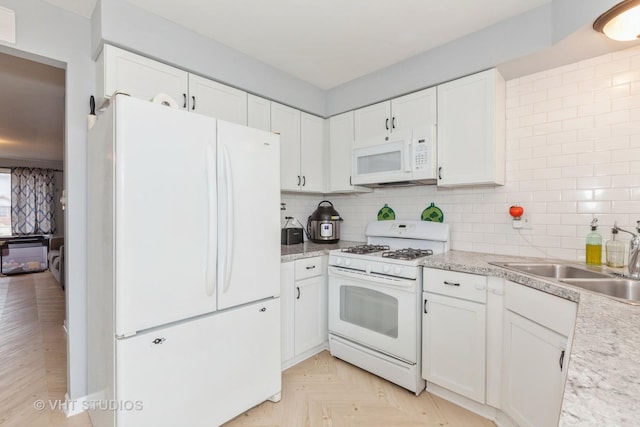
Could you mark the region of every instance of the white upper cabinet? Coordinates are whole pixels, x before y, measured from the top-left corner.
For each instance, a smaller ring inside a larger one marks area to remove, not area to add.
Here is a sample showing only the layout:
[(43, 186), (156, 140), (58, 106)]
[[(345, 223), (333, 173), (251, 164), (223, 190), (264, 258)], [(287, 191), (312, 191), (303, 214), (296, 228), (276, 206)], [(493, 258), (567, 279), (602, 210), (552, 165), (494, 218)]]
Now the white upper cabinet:
[(189, 97), (188, 102), (189, 110), (198, 113), (223, 120), (242, 125), (247, 125), (247, 93), (223, 84), (191, 74), (189, 74)]
[(396, 98), (391, 100), (392, 120), (391, 119), (392, 130), (405, 130), (434, 125), (437, 123), (437, 111), (436, 88), (433, 87)]
[(188, 76), (187, 72), (106, 44), (97, 60), (97, 98), (109, 98), (116, 90), (125, 92), (135, 97), (143, 99), (150, 100), (159, 93), (167, 94), (183, 109), (187, 109), (188, 83)]
[(430, 126), (436, 124), (436, 88), (429, 88), (417, 92), (359, 109), (355, 110), (354, 117), (354, 131), (355, 143), (360, 145), (369, 138), (386, 133), (402, 130), (409, 130), (418, 127)]
[(299, 191), (314, 192), (320, 193), (324, 191), (324, 119), (302, 112), (301, 115), (301, 131), (300, 170), (302, 181)]
[(505, 81), (495, 69), (485, 71), (437, 86), (438, 108), (438, 186), (457, 186), (491, 184), (503, 185), (505, 181)]
[(355, 110), (354, 117), (355, 139), (358, 142), (380, 134), (389, 133), (391, 130), (391, 101), (386, 101)]
[(352, 185), (352, 150), (354, 142), (354, 112), (350, 111), (345, 113), (331, 117), (328, 121), (329, 143), (329, 157), (326, 169), (328, 175), (327, 179), (328, 183), (328, 192), (372, 192), (370, 188), (356, 186)]
[(247, 126), (266, 131), (271, 131), (271, 101), (248, 93), (247, 106)]
[(302, 183), (302, 178), (300, 174), (300, 155), (301, 151), (300, 142), (301, 111), (278, 103), (271, 102), (271, 131), (280, 135), (280, 164), (281, 190), (286, 191), (299, 191)]
[(247, 93), (231, 87), (187, 72), (151, 59), (106, 44), (97, 61), (97, 97), (102, 98), (108, 98), (117, 90), (125, 92), (135, 97), (148, 100), (159, 94), (169, 95), (181, 109), (185, 109), (212, 117), (242, 125), (247, 125)]

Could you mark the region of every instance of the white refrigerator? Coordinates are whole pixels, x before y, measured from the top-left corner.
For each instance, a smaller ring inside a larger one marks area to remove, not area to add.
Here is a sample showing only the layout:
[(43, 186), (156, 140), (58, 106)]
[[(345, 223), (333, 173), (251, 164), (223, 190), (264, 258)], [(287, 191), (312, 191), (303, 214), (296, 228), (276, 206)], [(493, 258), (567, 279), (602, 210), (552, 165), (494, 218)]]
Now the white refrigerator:
[(279, 136), (119, 94), (89, 132), (88, 151), (88, 399), (86, 404), (95, 427), (217, 426), (267, 399), (278, 401), (281, 388), (280, 347)]

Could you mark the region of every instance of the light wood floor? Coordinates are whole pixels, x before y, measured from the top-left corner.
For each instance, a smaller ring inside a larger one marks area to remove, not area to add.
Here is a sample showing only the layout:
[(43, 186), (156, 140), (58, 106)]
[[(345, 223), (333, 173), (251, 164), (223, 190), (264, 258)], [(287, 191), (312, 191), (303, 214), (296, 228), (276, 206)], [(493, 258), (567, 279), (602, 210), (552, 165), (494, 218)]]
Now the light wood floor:
[[(49, 271), (8, 277), (0, 277), (0, 425), (8, 427), (78, 427), (91, 426), (87, 413), (68, 418), (60, 410), (52, 410), (49, 402), (64, 402), (66, 390), (66, 340), (63, 324), (65, 316), (64, 293)], [(37, 401), (45, 401), (45, 408), (40, 410), (36, 409)]]
[[(304, 427), (325, 426), (329, 427), (358, 426), (374, 427), (451, 426), (495, 426), (491, 422), (426, 392), (417, 397), (410, 392), (340, 360), (331, 357), (328, 352), (323, 352), (283, 372), (282, 402), (277, 403), (265, 402), (226, 424), (225, 427), (255, 426)], [(66, 390), (66, 337), (62, 326), (64, 318), (64, 294), (49, 272), (0, 278), (0, 425), (4, 427), (90, 427), (91, 423), (86, 412), (67, 419), (61, 411), (50, 409), (48, 402), (62, 401)], [(34, 409), (34, 404), (38, 399), (47, 402), (43, 410)]]
[(336, 358), (325, 351), (283, 372), (282, 389), (282, 399), (279, 403), (265, 402), (225, 424), (224, 427), (271, 426), (312, 427), (318, 426), (329, 427), (357, 426), (368, 427), (453, 426), (459, 427), (472, 426), (496, 426), (492, 422), (429, 393), (423, 392), (417, 397), (411, 392)]

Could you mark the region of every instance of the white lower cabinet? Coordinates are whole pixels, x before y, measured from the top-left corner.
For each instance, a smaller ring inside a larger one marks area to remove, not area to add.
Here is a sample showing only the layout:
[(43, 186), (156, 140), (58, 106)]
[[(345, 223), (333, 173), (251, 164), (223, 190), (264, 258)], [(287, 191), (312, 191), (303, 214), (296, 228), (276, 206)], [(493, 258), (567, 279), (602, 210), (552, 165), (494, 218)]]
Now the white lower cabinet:
[(282, 365), (283, 369), (293, 365), (326, 348), (327, 344), (327, 256), (318, 256), (281, 264), (281, 294), (282, 316)]
[(327, 328), (323, 321), (326, 316), (326, 306), (322, 303), (324, 299), (323, 297), (326, 290), (326, 283), (325, 276), (316, 276), (308, 279), (296, 281), (295, 294), (295, 315), (294, 352), (296, 355), (301, 354), (323, 343), (327, 340)]
[(422, 376), (429, 383), (433, 383), (480, 403), (485, 403), (486, 377), (486, 277), (477, 275), (433, 269), (424, 269), (423, 327)]
[(512, 425), (536, 427), (557, 426), (559, 418), (577, 309), (577, 303), (507, 280), (471, 274), (425, 267), (423, 276), (422, 375), (427, 381), (427, 390), (494, 420), (500, 425)]
[(505, 316), (505, 328), (503, 378), (503, 410), (521, 426), (557, 426), (560, 411), (565, 379), (565, 367), (568, 357), (564, 361), (567, 344), (567, 337), (554, 332), (508, 310)]
[(425, 307), (423, 319), (423, 377), (429, 382), (436, 384), (481, 403), (485, 402), (485, 321), (486, 313), (484, 304), (424, 292)]
[(570, 337), (573, 331), (577, 307), (576, 303), (508, 281), (505, 284), (505, 315), (504, 320), (502, 390), (502, 410), (521, 426), (557, 426), (559, 418), (569, 357)]

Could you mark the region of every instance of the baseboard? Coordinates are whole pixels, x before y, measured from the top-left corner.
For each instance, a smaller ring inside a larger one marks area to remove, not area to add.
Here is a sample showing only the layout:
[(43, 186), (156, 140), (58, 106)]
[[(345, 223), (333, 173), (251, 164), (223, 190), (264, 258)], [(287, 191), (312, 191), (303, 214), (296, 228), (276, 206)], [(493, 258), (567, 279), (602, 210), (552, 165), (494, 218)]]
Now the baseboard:
[(329, 349), (328, 341), (324, 342), (324, 343), (302, 353), (288, 360), (282, 362), (281, 369), (283, 371), (321, 352)]
[(427, 382), (426, 391), (432, 394), (442, 398), (461, 407), (477, 414), (494, 422), (499, 427), (517, 427), (517, 424), (509, 417), (500, 410), (486, 404), (482, 404), (432, 383)]
[(65, 398), (64, 411), (63, 411), (66, 417), (71, 417), (77, 415), (86, 411), (88, 407), (88, 403), (89, 401), (88, 396), (84, 396), (74, 400), (69, 399), (69, 394), (65, 393)]

